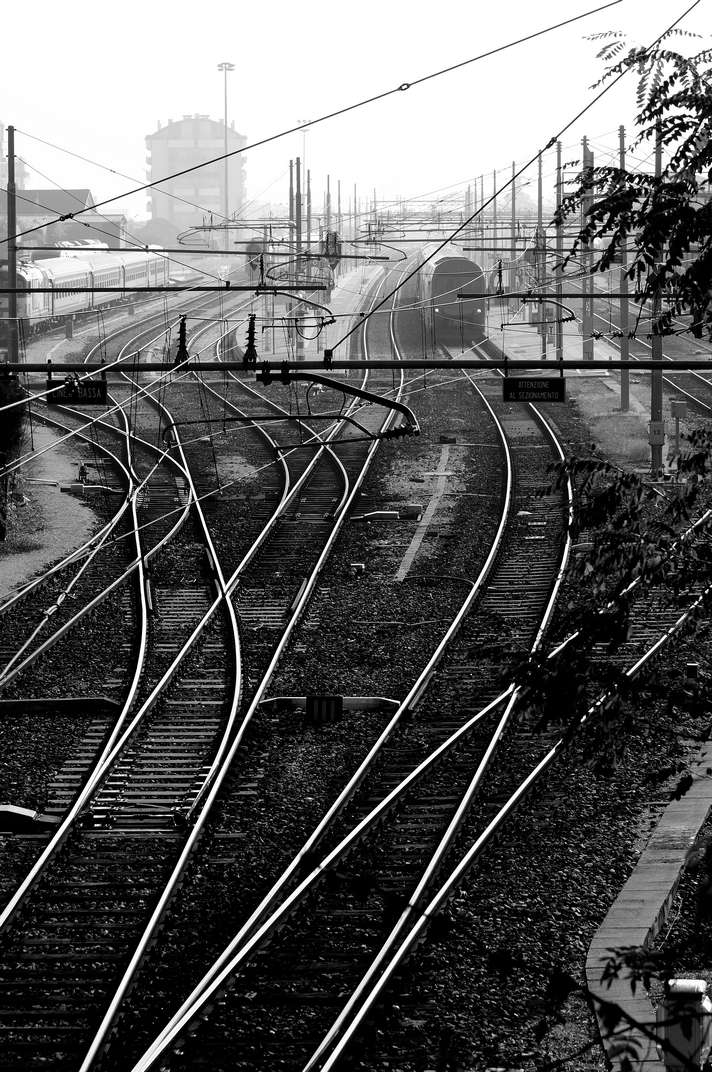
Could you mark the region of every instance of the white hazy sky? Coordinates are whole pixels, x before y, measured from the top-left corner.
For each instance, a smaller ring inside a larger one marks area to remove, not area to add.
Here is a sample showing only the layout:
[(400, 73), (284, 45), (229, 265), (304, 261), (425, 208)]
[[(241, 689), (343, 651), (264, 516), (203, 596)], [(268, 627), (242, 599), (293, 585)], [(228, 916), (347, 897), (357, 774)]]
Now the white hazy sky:
[[(603, 0), (367, 0), (296, 3), (291, 0), (201, 0), (123, 0), (115, 5), (91, 0), (36, 0), (30, 5), (5, 3), (2, 16), (5, 46), (0, 70), (0, 120), (133, 178), (145, 182), (145, 136), (167, 120), (196, 112), (223, 118), (223, 77), (215, 65), (228, 60), (237, 68), (228, 78), (229, 119), (253, 142), (423, 76), (600, 5)], [(415, 197), (462, 184), (484, 171), (491, 189), (491, 172), (529, 158), (596, 95), (590, 87), (603, 71), (594, 46), (584, 35), (611, 29), (625, 30), (634, 44), (648, 43), (690, 5), (693, 0), (623, 0), (618, 5), (559, 30), (340, 117), (245, 154), (249, 198), (286, 200), (288, 160), (305, 149), (318, 200), (327, 173), (341, 180), (344, 206), (355, 181), (363, 195), (375, 187), (380, 198)], [(131, 180), (55, 151), (18, 133), (15, 151), (35, 170), (35, 184), (91, 188), (96, 201), (132, 188)], [(634, 80), (630, 75), (563, 138), (567, 160), (580, 155), (575, 142), (588, 133), (596, 148), (616, 145), (618, 124), (630, 124), (634, 113)], [(682, 24), (687, 30), (708, 31), (712, 0), (703, 0)], [(134, 217), (146, 216), (146, 194), (139, 194), (119, 207)]]

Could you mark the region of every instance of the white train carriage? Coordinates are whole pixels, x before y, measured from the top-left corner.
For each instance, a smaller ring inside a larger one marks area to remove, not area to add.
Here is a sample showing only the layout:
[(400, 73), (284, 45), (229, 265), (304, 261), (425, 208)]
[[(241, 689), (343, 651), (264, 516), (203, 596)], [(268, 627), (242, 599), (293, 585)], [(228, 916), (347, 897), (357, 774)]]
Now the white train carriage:
[(151, 286), (164, 286), (168, 284), (169, 280), (169, 262), (167, 257), (158, 255), (153, 253), (142, 254), (147, 258), (149, 271), (149, 281)]
[(43, 330), (52, 320), (52, 294), (44, 292), (39, 288), (46, 288), (52, 285), (43, 271), (36, 264), (22, 263), (17, 266), (17, 284), (26, 288), (23, 292), (17, 295), (18, 316), (25, 334), (33, 334)]
[(151, 285), (152, 280), (150, 275), (151, 255), (143, 252), (126, 252), (122, 254), (124, 265), (124, 285), (128, 287), (141, 287)]
[(35, 266), (45, 273), (49, 281), (47, 285), (53, 287), (52, 315), (54, 319), (61, 319), (90, 308), (91, 295), (86, 292), (91, 285), (89, 265), (83, 260), (62, 257), (41, 261), (34, 261)]
[[(92, 288), (102, 288), (106, 287), (119, 288), (124, 286), (124, 263), (121, 255), (113, 253), (103, 253), (87, 256), (82, 256), (82, 261), (88, 266)], [(121, 300), (123, 296), (119, 291), (104, 292), (96, 289), (91, 293), (87, 295), (89, 308), (95, 308), (114, 303)]]
[[(147, 251), (111, 251), (95, 253), (78, 250), (64, 251), (60, 257), (39, 259), (33, 262), (20, 262), (17, 267), (18, 285), (25, 288), (18, 296), (18, 315), (25, 335), (33, 334), (65, 321), (77, 314), (116, 303), (133, 296), (130, 288), (128, 294), (122, 293), (123, 288), (157, 287), (169, 283), (168, 259)], [(95, 288), (109, 287), (118, 289), (103, 292)]]

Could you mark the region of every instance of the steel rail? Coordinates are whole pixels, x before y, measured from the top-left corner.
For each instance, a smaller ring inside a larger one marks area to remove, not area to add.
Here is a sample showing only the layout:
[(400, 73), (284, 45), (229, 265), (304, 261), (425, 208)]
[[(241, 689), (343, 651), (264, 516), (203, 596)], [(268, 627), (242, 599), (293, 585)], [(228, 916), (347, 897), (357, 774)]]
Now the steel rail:
[[(21, 599), (77, 559), (82, 557), (104, 533), (114, 527), (115, 521), (111, 519), (77, 548), (45, 571), (38, 577), (31, 580), (19, 588), (4, 602), (0, 606), (0, 616)], [(127, 485), (130, 485), (130, 474), (119, 458), (106, 447), (94, 441), (78, 432), (79, 437), (109, 457), (124, 472)], [(36, 413), (35, 418), (51, 426), (67, 431), (67, 426), (43, 413)]]
[[(686, 390), (663, 373), (662, 379), (670, 388), (681, 393), (695, 405), (708, 412), (712, 412), (712, 405), (706, 403)], [(712, 389), (712, 382), (694, 368), (683, 369), (674, 375), (688, 375), (701, 382), (707, 387)], [(629, 361), (641, 366), (640, 371), (646, 373), (653, 371), (646, 364), (642, 364), (640, 359), (631, 354)], [(652, 352), (652, 345), (637, 335), (633, 341)], [(610, 300), (609, 292), (594, 292), (593, 299), (604, 300)], [(621, 350), (620, 342), (614, 338), (608, 338), (604, 337), (605, 341)], [(675, 359), (663, 353), (663, 361), (673, 365), (679, 364)], [(605, 322), (605, 317), (593, 311), (593, 318)], [(698, 367), (704, 367), (702, 362), (697, 362)], [(709, 368), (709, 361), (705, 364)], [(580, 321), (581, 317), (575, 317)], [(712, 355), (712, 351), (707, 351)]]
[[(91, 796), (97, 773), (102, 767), (111, 751), (112, 745), (119, 733), (137, 692), (145, 658), (148, 632), (148, 610), (146, 598), (144, 568), (136, 507), (136, 499), (134, 495), (131, 499), (134, 538), (136, 549), (136, 567), (139, 571), (138, 589), (139, 605), (139, 641), (132, 679), (121, 710), (93, 768), (79, 794), (50, 840), (0, 914), (0, 935), (5, 930), (32, 889), (44, 874), (48, 866), (71, 832), (86, 802)], [(129, 454), (129, 470), (133, 480), (134, 474), (130, 459), (130, 448), (128, 444), (128, 427), (126, 423), (127, 447)]]
[[(148, 614), (144, 560), (154, 554), (171, 539), (186, 517), (190, 506), (190, 500), (185, 506), (175, 524), (162, 540), (144, 555), (141, 545), (137, 511), (137, 495), (163, 459), (167, 458), (172, 466), (180, 469), (178, 463), (153, 445), (135, 437), (143, 446), (160, 455), (159, 460), (131, 497), (136, 557), (120, 579), (112, 585), (112, 589), (137, 570), (139, 575), (138, 588), (139, 592), (140, 622), (139, 649), (133, 675), (126, 698), (112, 730), (81, 791), (44, 849), (0, 913), (0, 935), (5, 931), (31, 890), (43, 875), (71, 832), (79, 816), (95, 794), (101, 782), (121, 750), (121, 745), (116, 743), (124, 726), (138, 689), (147, 647)], [(124, 432), (112, 425), (106, 424), (107, 429), (125, 438), (131, 478), (136, 479), (131, 458), (130, 434), (126, 414), (120, 405), (117, 410), (124, 425)], [(137, 723), (135, 719), (119, 741), (126, 740)], [(88, 613), (85, 607), (71, 622)], [(62, 634), (71, 626), (68, 622), (62, 630)], [(42, 648), (55, 641), (52, 637)], [(17, 667), (13, 676), (23, 668)]]
[[(98, 1057), (119, 1014), (122, 1003), (135, 979), (142, 962), (168, 908), (201, 833), (221, 784), (230, 768), (231, 763), (257, 705), (253, 703), (243, 718), (240, 726), (232, 739), (229, 756), (225, 751), (234, 726), (234, 719), (208, 772), (187, 816), (192, 823), (191, 830), (156, 906), (132, 955), (131, 960), (108, 1007), (82, 1063), (80, 1072), (86, 1072)], [(224, 589), (166, 673), (171, 676), (175, 666), (190, 646), (223, 599), (228, 602), (232, 616), (234, 611), (230, 597), (239, 582), (240, 576), (283, 512), (301, 488), (316, 463), (316, 457), (293, 488), (289, 490), (289, 474), (286, 462), (282, 461), (285, 474), (284, 488), (281, 500), (262, 532), (227, 582), (223, 579)], [(252, 422), (257, 430), (277, 449), (277, 445), (257, 422)], [(218, 565), (217, 554), (213, 548), (214, 562)], [(165, 676), (166, 684), (170, 677)]]
[[(312, 853), (333, 821), (353, 796), (372, 763), (403, 717), (416, 706), (450, 643), (485, 583), (502, 542), (512, 498), (513, 476), (510, 452), (502, 427), (487, 400), (477, 388), (498, 430), (505, 454), (506, 482), (502, 513), (491, 549), (476, 581), (470, 582), (471, 588), (448, 629), (416, 681), (364, 759), (303, 846), (230, 943), (145, 1053), (132, 1072), (147, 1069), (224, 980), (278, 925), (316, 880), (375, 823), (379, 821), (401, 794), (483, 717), (497, 706), (511, 691), (511, 687), (459, 730), (385, 798), (325, 860), (308, 875), (265, 922), (261, 923), (266, 913), (284, 891), (293, 876)], [(400, 352), (395, 335), (393, 311), (388, 325), (396, 354)], [(375, 450), (375, 442), (369, 453)]]
[[(312, 1072), (334, 1045), (333, 1053), (342, 1052), (340, 1040), (347, 1037), (347, 1026), (353, 1014), (358, 1017), (359, 1002), (367, 1000), (369, 989), (378, 977), (383, 965), (415, 915), (420, 905), (434, 882), (439, 869), (466, 819), (481, 783), (509, 726), (512, 715), (522, 693), (522, 686), (515, 685), (508, 698), (502, 715), (459, 804), (400, 916), (370, 965), (322, 1041), (304, 1066), (303, 1072)], [(547, 627), (551, 619), (569, 560), (571, 547), (570, 526), (573, 515), (573, 488), (569, 478), (567, 485), (568, 525), (562, 553), (552, 589), (530, 650), (533, 656), (540, 647)], [(561, 445), (551, 426), (536, 407), (528, 404), (562, 461), (565, 457)], [(330, 1067), (328, 1060), (324, 1067)]]
[[(303, 891), (310, 882), (312, 875), (301, 884), (299, 888), (290, 898), (290, 905), (298, 898), (299, 894)], [(506, 690), (505, 693), (501, 694), (486, 710), (490, 710), (496, 705), (504, 700), (511, 691), (514, 686), (510, 686), (510, 689)], [(228, 967), (228, 969), (222, 973), (218, 982), (215, 987), (211, 987), (210, 993), (212, 994), (216, 988), (227, 976), (230, 973), (231, 967)], [(285, 904), (284, 911), (280, 911), (280, 916), (284, 916), (286, 909), (290, 906)], [(702, 523), (704, 519), (700, 519), (693, 527), (693, 529)], [(481, 713), (472, 721), (476, 721), (482, 715), (482, 711)], [(559, 649), (555, 649), (555, 652), (551, 653), (549, 657), (557, 653)], [(144, 1067), (149, 1067), (148, 1065), (142, 1066), (139, 1065), (135, 1068)], [(447, 748), (449, 743), (451, 742), (448, 742), (442, 747)], [(460, 737), (460, 731), (457, 736)], [(249, 944), (254, 945), (252, 942)], [(685, 616), (683, 616), (682, 622)], [(468, 724), (471, 725), (472, 723)]]
[[(119, 576), (96, 595), (20, 663), (11, 670), (0, 677), (0, 687), (6, 686), (44, 654), (63, 636), (74, 627), (91, 611), (105, 600), (114, 590), (131, 576), (137, 569), (141, 570), (144, 562), (156, 554), (175, 534), (184, 521), (190, 508), (188, 501), (170, 531), (152, 548), (147, 551), (139, 550), (136, 556)], [(134, 489), (129, 500), (133, 509), (137, 511), (137, 498), (162, 461), (166, 460), (181, 471), (179, 464), (169, 457), (168, 451), (160, 452), (158, 448), (144, 440), (133, 437), (144, 447), (160, 455), (157, 462), (147, 475)], [(0, 915), (0, 931), (2, 928), (2, 919)], [(134, 521), (138, 525), (137, 512)]]
[[(293, 606), (290, 620), (283, 631), (283, 635), (256, 690), (249, 708), (244, 717), (244, 723), (234, 741), (222, 771), (218, 773), (205, 806), (192, 832), (196, 837), (215, 799), (243, 737), (245, 728), (257, 710), (287, 643), (311, 596), (319, 576), (346, 518), (374, 455), (378, 441), (373, 441), (358, 477), (349, 491), (346, 474), (339, 459), (335, 458), (344, 473), (345, 483), (345, 492), (337, 509), (334, 525), (314, 567), (311, 576), (300, 591), (298, 599)], [(334, 427), (321, 434), (329, 437), (313, 459), (289, 496), (290, 501), (308, 477), (316, 465), (322, 450), (330, 450), (329, 443), (334, 440), (339, 431), (339, 426), (336, 422)], [(394, 411), (390, 410), (382, 423), (385, 429), (394, 418)], [(385, 273), (372, 300), (375, 301), (386, 278)], [(241, 572), (248, 560), (247, 555), (235, 573)], [(250, 393), (261, 395), (249, 386)], [(354, 400), (351, 409), (358, 404)]]
[[(414, 923), (391, 959), (384, 968), (355, 1017), (351, 1022), (327, 1060), (320, 1067), (320, 1072), (330, 1072), (381, 993), (407, 956), (423, 940), (425, 929), (430, 920), (453, 895), (468, 871), (477, 860), (504, 823), (569, 743), (569, 738), (562, 736), (551, 748), (520, 784), (467, 851)], [(683, 627), (712, 594), (712, 585), (709, 585), (695, 601), (637, 662), (624, 673), (629, 680), (634, 679), (641, 671)], [(579, 719), (579, 727), (614, 698), (619, 690), (611, 689), (604, 693)]]
[[(216, 610), (225, 605), (230, 628), (231, 655), (234, 666), (234, 676), (229, 709), (218, 746), (202, 785), (191, 807), (192, 812), (205, 793), (205, 789), (221, 766), (233, 733), (242, 691), (243, 680), (238, 622), (227, 584), (197, 493), (190, 468), (176, 427), (173, 424), (171, 433), (189, 484), (191, 502), (197, 513), (206, 543), (212, 558), (214, 577), (217, 581), (218, 595)], [(116, 1017), (117, 1012), (128, 990), (175, 892), (183, 870), (176, 867), (164, 888), (141, 935), (80, 1067), (80, 1072), (90, 1069)], [(171, 418), (166, 406), (158, 402), (153, 402), (166, 418)], [(138, 386), (135, 381), (129, 380), (134, 387)]]
[[(98, 362), (104, 367), (91, 371), (87, 371), (88, 364), (96, 354), (101, 358), (101, 350), (107, 343), (125, 335), (129, 327), (125, 325), (111, 332), (97, 343), (81, 363), (71, 362), (76, 371), (85, 371), (85, 377), (90, 379), (133, 358), (137, 363), (140, 357), (140, 348), (132, 354), (124, 355), (124, 351), (134, 342), (149, 334), (154, 327), (145, 327), (139, 331), (121, 348), (119, 357), (108, 363)], [(33, 452), (25, 458), (2, 468), (2, 472), (7, 475), (19, 468), (29, 460), (55, 448), (67, 439), (109, 416), (122, 408), (120, 404), (104, 411), (100, 417), (91, 418), (75, 432), (70, 432), (56, 444)], [(39, 363), (36, 368), (34, 362), (23, 362), (19, 371), (47, 371), (47, 363)], [(168, 382), (172, 382), (176, 374), (176, 367), (168, 367), (164, 365), (158, 383), (165, 378)], [(145, 316), (143, 323), (145, 324), (165, 316), (164, 309)], [(166, 329), (170, 330), (178, 322), (174, 321), (145, 344), (150, 347), (151, 343), (162, 337)], [(44, 400), (44, 395), (29, 395), (18, 404), (31, 403), (34, 399)], [(195, 307), (200, 308), (210, 305), (214, 299), (201, 299), (194, 303)], [(60, 366), (55, 365), (53, 369), (69, 370), (68, 363)], [(178, 374), (179, 379), (188, 374), (188, 368)], [(132, 329), (138, 325), (130, 325)]]

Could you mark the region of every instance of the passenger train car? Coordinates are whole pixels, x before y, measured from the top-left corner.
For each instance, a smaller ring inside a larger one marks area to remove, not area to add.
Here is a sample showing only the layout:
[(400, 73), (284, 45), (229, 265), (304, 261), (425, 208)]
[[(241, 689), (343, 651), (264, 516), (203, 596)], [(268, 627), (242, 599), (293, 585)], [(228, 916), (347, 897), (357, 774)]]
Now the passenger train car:
[[(22, 288), (17, 297), (17, 307), (21, 333), (26, 337), (68, 320), (79, 314), (120, 302), (132, 295), (113, 291), (102, 292), (91, 289), (102, 287), (142, 287), (167, 285), (169, 274), (168, 260), (152, 252), (114, 251), (90, 253), (79, 250), (70, 254), (66, 250), (60, 257), (31, 261), (19, 261), (17, 267), (17, 286)], [(4, 331), (8, 313), (7, 294), (0, 294), (0, 330)], [(7, 262), (0, 264), (0, 287), (8, 287)]]
[(419, 285), (418, 298), (429, 311), (428, 318), (434, 345), (441, 345), (462, 349), (483, 341), (486, 336), (486, 298), (459, 299), (457, 294), (485, 295), (485, 277), (480, 266), (468, 258), (457, 245), (450, 243), (436, 253), (432, 259), (426, 260), (433, 247), (424, 246), (420, 269), (418, 273)]

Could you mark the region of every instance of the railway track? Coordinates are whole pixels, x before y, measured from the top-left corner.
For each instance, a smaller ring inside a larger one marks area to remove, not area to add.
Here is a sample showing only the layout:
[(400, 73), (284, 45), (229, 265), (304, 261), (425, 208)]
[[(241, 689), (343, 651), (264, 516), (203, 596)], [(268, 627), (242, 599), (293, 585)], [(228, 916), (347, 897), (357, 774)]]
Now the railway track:
[[(374, 880), (373, 838), (382, 843), (385, 839), (378, 826), (389, 807), (373, 816), (374, 803), (392, 790), (396, 799), (405, 795), (412, 778), (402, 787), (403, 776), (440, 745), (449, 753), (445, 740), (453, 732), (468, 736), (455, 712), (443, 718), (453, 699), (453, 667), (460, 673), (457, 688), (465, 677), (475, 707), (487, 675), (478, 676), (480, 660), (474, 658), (473, 644), (482, 639), (483, 627), (491, 641), (493, 604), (505, 608), (515, 585), (521, 595), (523, 556), (514, 565), (501, 550), (498, 564), (486, 563), (485, 576), (492, 567), (492, 593), (482, 597), (483, 606), (465, 616), (473, 600), (467, 599), (461, 617), (448, 632), (458, 637), (452, 644), (456, 654), (437, 654), (344, 791), (275, 888), (246, 923), (193, 996), (195, 1007), (191, 1011), (189, 1000), (168, 1034), (135, 1068), (149, 1068), (164, 1049), (169, 1036), (181, 1034), (176, 1053), (171, 1049), (170, 1067), (224, 1066), (225, 1053), (240, 1054), (238, 1067), (301, 1067), (297, 1057), (307, 1058), (309, 1039), (314, 1040), (315, 1018), (336, 1005), (364, 952), (380, 933), (398, 904), (407, 902), (409, 883), (416, 880), (427, 844), (432, 852), (456, 810), (464, 787), (453, 784), (471, 774), (472, 751), (461, 759), (457, 776), (451, 766), (432, 775), (434, 783), (426, 792), (421, 787), (403, 807), (404, 814), (390, 828), (395, 842), (387, 863), (381, 862), (381, 874)], [(523, 518), (530, 535), (540, 527), (526, 524), (559, 515), (559, 533), (562, 539), (567, 514), (560, 504), (541, 503), (534, 513), (524, 513), (525, 505), (532, 505), (543, 481), (548, 457), (539, 455), (537, 481), (532, 463), (531, 423), (527, 414), (511, 409), (504, 417), (511, 420), (510, 436), (517, 443), (520, 482), (513, 512)], [(306, 939), (306, 968), (286, 967), (295, 957), (296, 940), (287, 919), (291, 905), (301, 904), (301, 895), (327, 872), (329, 891), (317, 894), (330, 905), (308, 908), (309, 920), (323, 923), (323, 949), (315, 951), (312, 931)], [(560, 561), (553, 551), (554, 568), (540, 588), (530, 585), (531, 615), (540, 626)], [(403, 712), (409, 713), (430, 681), (423, 719), (386, 743)], [(363, 856), (335, 869), (332, 857), (341, 857), (341, 851), (327, 852), (340, 838)], [(239, 964), (239, 979), (234, 985), (243, 997), (231, 997), (214, 1001), (225, 986), (221, 976), (233, 972)], [(541, 548), (511, 535), (511, 546), (520, 545), (528, 551), (530, 565), (541, 558)], [(273, 934), (280, 933), (279, 949), (262, 948), (261, 934)], [(197, 1029), (196, 1024), (208, 1005), (214, 1026)], [(491, 724), (472, 748), (481, 751), (495, 727)], [(233, 1018), (239, 1006), (245, 1034), (236, 1036)], [(331, 862), (311, 871), (324, 852)], [(360, 890), (364, 903), (354, 904), (353, 890)], [(501, 721), (491, 708), (487, 713), (490, 721)], [(256, 967), (246, 963), (259, 951)], [(334, 823), (346, 801), (349, 809)], [(518, 641), (526, 634), (526, 621), (518, 635)], [(521, 605), (515, 613), (521, 619)]]
[[(339, 988), (348, 989), (344, 979), (351, 977), (354, 959), (373, 936), (375, 914), (382, 926), (394, 912), (392, 893), (380, 878), (373, 882), (373, 855), (354, 863), (351, 855), (346, 865), (339, 867), (321, 903), (322, 943), (317, 945), (311, 932), (300, 943), (287, 919), (289, 912), (279, 908), (252, 939), (249, 924), (242, 928), (241, 936), (213, 974), (164, 1035), (135, 1067), (145, 1070), (161, 1059), (163, 1068), (201, 1067), (201, 1061), (219, 1068), (225, 1049), (245, 1055), (245, 1067), (257, 1067), (263, 1059), (273, 1067), (302, 1067), (306, 1035), (309, 1039), (323, 1007), (334, 1007), (335, 999), (322, 984), (322, 972)], [(564, 748), (567, 738), (533, 732), (536, 727), (524, 720), (509, 740), (510, 748), (500, 752), (501, 767), (494, 765), (487, 809), (477, 823), (484, 826), (458, 861), (456, 844), (449, 859), (442, 855), (431, 879), (442, 869), (448, 879), (418, 916), (416, 903), (409, 907), (412, 932), (399, 925), (402, 948), (391, 962), (383, 955), (374, 962), (346, 1015), (338, 1020), (305, 1068), (330, 1068), (341, 1059), (346, 1046), (406, 954), (417, 943), (430, 918), (443, 906), (506, 820), (533, 789)], [(627, 677), (636, 677), (691, 613), (677, 614), (674, 625), (658, 600), (644, 598), (636, 606), (636, 622), (630, 636), (630, 646), (619, 656)], [(408, 873), (408, 849), (428, 828), (430, 802), (425, 803), (421, 813), (392, 835), (393, 852), (403, 873)], [(270, 928), (281, 933), (276, 968), (258, 944)], [(592, 703), (582, 722), (598, 716), (613, 699), (609, 688)], [(255, 1018), (239, 1035), (235, 1029), (237, 1007), (242, 1021), (263, 999)], [(339, 846), (311, 876), (314, 882), (339, 858)], [(342, 841), (342, 853), (362, 839), (358, 825)], [(307, 964), (296, 975), (291, 965), (300, 946)], [(405, 1061), (406, 1055), (388, 1052), (388, 1060)], [(302, 1038), (296, 1038), (295, 1019), (305, 1029)], [(334, 949), (346, 948), (348, 957), (334, 956)], [(348, 917), (352, 928), (345, 933), (340, 927)], [(297, 1018), (289, 1015), (288, 1005), (297, 1005)], [(422, 1009), (408, 1007), (408, 1015), (418, 1016)], [(256, 966), (251, 963), (255, 951), (261, 951)], [(498, 697), (500, 703), (508, 701), (507, 690)], [(252, 927), (260, 925), (260, 916), (254, 916)], [(241, 992), (242, 1000), (233, 997), (235, 989)], [(485, 707), (476, 720), (489, 713)], [(405, 765), (414, 758), (406, 755)]]
[[(44, 1066), (50, 1055), (57, 1067), (73, 1062), (91, 1025), (92, 1011), (103, 1004), (106, 988), (137, 937), (136, 930), (175, 863), (173, 852), (184, 839), (178, 809), (190, 812), (219, 768), (219, 758), (202, 775), (193, 793), (196, 772), (174, 771), (188, 755), (187, 765), (196, 767), (194, 739), (205, 734), (205, 706), (179, 690), (224, 686), (214, 678), (218, 671), (232, 678), (233, 709), (239, 692), (236, 658), (230, 675), (223, 652), (207, 670), (205, 656), (221, 639), (205, 635), (206, 614), (190, 639), (202, 634), (201, 674), (189, 665), (178, 685), (172, 680), (172, 700), (161, 693), (187, 652), (183, 649), (142, 704), (107, 763), (92, 776), (71, 819), (82, 814), (82, 828), (65, 831), (71, 850), (63, 846), (53, 863), (54, 883), (45, 868), (41, 888), (34, 875), (4, 913), (6, 956), (3, 972), (6, 985), (14, 974), (17, 981), (12, 1002), (1, 1027), (8, 1045), (8, 1060), (20, 1067)], [(185, 627), (180, 600), (166, 624), (172, 648), (176, 647), (175, 628)], [(221, 591), (220, 602), (231, 608), (214, 547), (210, 557)], [(72, 979), (86, 982), (76, 1000), (69, 1001)], [(200, 515), (195, 488), (187, 468), (191, 504)], [(181, 452), (175, 422), (166, 415), (165, 428), (171, 427), (176, 449)], [(87, 944), (93, 967), (88, 980), (80, 965), (87, 956)], [(316, 506), (323, 507), (323, 488), (314, 480)], [(312, 466), (308, 466), (292, 490), (298, 492)], [(121, 865), (130, 843), (130, 862)], [(9, 927), (18, 919), (20, 907), (22, 927)], [(60, 956), (69, 949), (76, 949), (76, 956)], [(200, 708), (200, 728), (193, 721)], [(56, 1017), (51, 1010), (55, 1003), (61, 1011)], [(165, 890), (158, 902), (171, 898)], [(65, 1011), (71, 1005), (71, 1024)], [(151, 934), (143, 932), (144, 946)], [(173, 702), (169, 715), (163, 709)]]
[[(567, 511), (556, 497), (538, 497), (546, 458), (537, 455), (537, 417), (519, 407), (503, 407), (492, 397), (513, 443), (516, 462), (514, 523), (500, 542), (498, 560), (488, 564), (489, 588), (466, 602), (460, 621), (453, 622), (444, 646), (385, 730), (375, 769), (369, 754), (288, 869), (272, 900), (255, 894), (239, 910), (245, 921), (230, 951), (198, 984), (179, 1017), (135, 1067), (223, 1067), (227, 1047), (236, 1046), (247, 1067), (333, 1067), (427, 926), (499, 829), (562, 750), (564, 741), (539, 733), (529, 716), (514, 717), (514, 687), (501, 679), (502, 647), (513, 659), (541, 641), (556, 561), (540, 562), (563, 535)], [(149, 748), (143, 759), (120, 758), (85, 813), (80, 856), (64, 856), (49, 915), (82, 911), (77, 889), (91, 881), (90, 912), (103, 896), (110, 912), (81, 934), (38, 926), (31, 902), (21, 922), (28, 939), (17, 962), (20, 978), (44, 972), (30, 1005), (49, 999), (33, 1019), (23, 1012), (25, 999), (5, 991), (14, 1007), (2, 1025), (6, 1038), (23, 1051), (16, 1067), (31, 1068), (38, 1053), (68, 1053), (73, 1069), (94, 1029), (82, 1008), (108, 1008), (81, 1067), (125, 1068), (129, 1052), (147, 1037), (140, 1010), (155, 997), (152, 1021), (176, 1002), (159, 971), (168, 933), (188, 914), (179, 902), (203, 868), (235, 864), (246, 837), (244, 818), (268, 782), (266, 736), (245, 737), (246, 726), (258, 712), (288, 640), (317, 586), (318, 570), (305, 577), (303, 549), (291, 559), (289, 532), (298, 525), (313, 559), (318, 534), (320, 566), (362, 478), (361, 448), (353, 431), (351, 441), (318, 452), (323, 465), (296, 465), (274, 507), (264, 498), (259, 507), (274, 520), (261, 563), (256, 555), (221, 579), (216, 547), (207, 568), (220, 595), (210, 605), (233, 602), (242, 623), (258, 642), (239, 648), (246, 674), (240, 730), (223, 738), (232, 768), (205, 765), (200, 779), (162, 777), (155, 757), (186, 758), (181, 748), (170, 755), (176, 738), (188, 747), (196, 716), (209, 723), (190, 688), (209, 693), (226, 667), (222, 637), (201, 632), (191, 649), (202, 665), (184, 666), (185, 644), (166, 652), (169, 669), (179, 706), (176, 719), (158, 714), (167, 701), (160, 681), (141, 706), (158, 711), (139, 731)], [(181, 440), (181, 420), (166, 412), (161, 420), (186, 479), (186, 499), (191, 506), (216, 489), (191, 475), (201, 462)], [(669, 619), (641, 599), (639, 628), (630, 634), (638, 652)], [(69, 1000), (53, 969), (76, 943), (80, 951), (74, 963), (81, 1004)], [(180, 601), (165, 614), (166, 638), (190, 627)], [(304, 448), (291, 434), (279, 449), (280, 464), (295, 462)], [(129, 947), (135, 951), (113, 994), (98, 979), (119, 978)], [(245, 1021), (244, 1034), (235, 1032), (235, 1001)], [(131, 838), (131, 867), (117, 864)], [(206, 617), (205, 606), (192, 606), (190, 622)], [(479, 833), (470, 828), (473, 802), (477, 801)], [(609, 701), (604, 697), (591, 705), (590, 719)], [(201, 808), (216, 803), (217, 825)], [(291, 966), (297, 948), (303, 956), (297, 974)], [(178, 931), (178, 942), (190, 949), (191, 936)], [(271, 583), (269, 602), (254, 596)], [(155, 436), (155, 414), (143, 416)], [(209, 527), (222, 525), (219, 509)], [(433, 1014), (414, 1005), (413, 1015)], [(136, 798), (150, 805), (136, 810)]]

